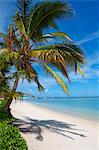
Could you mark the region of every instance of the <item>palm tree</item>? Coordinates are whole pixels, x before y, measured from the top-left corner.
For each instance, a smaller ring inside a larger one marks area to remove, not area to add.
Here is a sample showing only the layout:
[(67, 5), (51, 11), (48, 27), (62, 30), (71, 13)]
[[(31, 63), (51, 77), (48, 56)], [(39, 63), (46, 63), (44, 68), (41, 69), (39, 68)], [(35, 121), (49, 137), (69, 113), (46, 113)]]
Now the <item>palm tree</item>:
[[(67, 86), (65, 82), (52, 70), (52, 66), (53, 66), (60, 70), (65, 77), (66, 77), (70, 83), (70, 81), (67, 69), (70, 68), (77, 72), (77, 69), (83, 76), (83, 73), (80, 67), (81, 64), (84, 64), (84, 57), (85, 57), (83, 52), (79, 47), (75, 45), (68, 35), (63, 32), (58, 32), (48, 33), (44, 35), (44, 29), (50, 28), (51, 27), (57, 30), (57, 26), (56, 19), (62, 19), (60, 18), (65, 17), (67, 18), (72, 16), (73, 14), (73, 10), (66, 2), (62, 2), (59, 0), (51, 2), (49, 1), (43, 1), (36, 4), (32, 6), (32, 1), (30, 0), (18, 0), (17, 4), (18, 8), (18, 10), (16, 14), (13, 18), (13, 24), (9, 27), (8, 34), (9, 35), (0, 34), (1, 36), (4, 40), (1, 44), (2, 51), (6, 52), (9, 57), (9, 63), (13, 66), (15, 67), (14, 74), (13, 72), (14, 82), (11, 94), (7, 97), (7, 102), (5, 108), (6, 111), (9, 111), (10, 105), (13, 99), (13, 96), (17, 89), (19, 78), (27, 79), (30, 83), (33, 79), (36, 83), (38, 87), (40, 91), (44, 90), (43, 86), (40, 84), (37, 71), (34, 69), (33, 64), (37, 63), (42, 65), (48, 73), (49, 73), (55, 78), (58, 83), (67, 94), (69, 95), (68, 87)], [(56, 42), (59, 44), (55, 44), (55, 40), (56, 38)]]

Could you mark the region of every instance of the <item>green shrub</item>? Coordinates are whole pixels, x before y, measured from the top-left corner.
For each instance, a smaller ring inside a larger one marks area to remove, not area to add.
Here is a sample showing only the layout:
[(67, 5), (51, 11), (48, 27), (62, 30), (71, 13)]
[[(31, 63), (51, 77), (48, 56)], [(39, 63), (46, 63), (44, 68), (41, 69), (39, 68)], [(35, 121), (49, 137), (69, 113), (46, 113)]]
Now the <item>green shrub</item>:
[(4, 107), (6, 103), (6, 100), (2, 99), (0, 99), (0, 108)]
[(6, 102), (7, 101), (2, 99), (2, 101), (0, 98), (0, 121), (9, 121), (13, 120), (13, 117), (7, 113), (5, 113), (3, 107), (5, 106)]
[(14, 118), (8, 114), (4, 112), (3, 107), (5, 106), (5, 102), (7, 101), (1, 100), (0, 101), (0, 150), (26, 150), (28, 149), (26, 144), (25, 140), (21, 137), (19, 129), (15, 127), (12, 125), (14, 120)]
[(19, 130), (20, 129), (18, 129), (15, 127), (14, 127), (11, 125), (4, 122), (2, 123), (0, 123), (0, 150), (26, 150), (28, 149), (25, 141), (21, 136)]
[(10, 114), (5, 113), (3, 109), (1, 107), (0, 110), (0, 121), (11, 121), (12, 119), (12, 122), (14, 118), (11, 117), (13, 116), (8, 115)]

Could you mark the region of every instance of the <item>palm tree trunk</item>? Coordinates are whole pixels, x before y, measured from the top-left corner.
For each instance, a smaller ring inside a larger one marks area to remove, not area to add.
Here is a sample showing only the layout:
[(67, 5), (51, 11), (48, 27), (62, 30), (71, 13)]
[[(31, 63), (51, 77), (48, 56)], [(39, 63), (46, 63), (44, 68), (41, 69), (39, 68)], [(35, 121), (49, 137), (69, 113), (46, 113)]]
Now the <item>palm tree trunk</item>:
[(13, 93), (17, 91), (16, 90), (18, 85), (19, 78), (17, 77), (14, 83), (13, 90), (12, 88), (12, 93), (9, 97), (7, 102), (4, 108), (4, 111), (10, 115), (11, 115), (11, 112), (10, 109), (11, 111), (10, 106), (11, 105), (13, 98)]

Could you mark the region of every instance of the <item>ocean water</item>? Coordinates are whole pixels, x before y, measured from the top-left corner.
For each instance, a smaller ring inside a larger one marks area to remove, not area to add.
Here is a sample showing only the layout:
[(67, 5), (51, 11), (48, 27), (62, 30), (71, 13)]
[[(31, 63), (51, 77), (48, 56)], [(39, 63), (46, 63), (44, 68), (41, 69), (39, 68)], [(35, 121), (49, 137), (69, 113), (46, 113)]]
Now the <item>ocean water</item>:
[(38, 106), (42, 106), (41, 107), (49, 109), (60, 113), (67, 114), (75, 115), (77, 116), (86, 118), (91, 119), (99, 120), (99, 97), (79, 97), (75, 98), (59, 97), (54, 97), (46, 98), (48, 97), (44, 98), (45, 97), (41, 98), (37, 98), (33, 99), (35, 98), (26, 97), (25, 99), (24, 97), (25, 101), (27, 101)]

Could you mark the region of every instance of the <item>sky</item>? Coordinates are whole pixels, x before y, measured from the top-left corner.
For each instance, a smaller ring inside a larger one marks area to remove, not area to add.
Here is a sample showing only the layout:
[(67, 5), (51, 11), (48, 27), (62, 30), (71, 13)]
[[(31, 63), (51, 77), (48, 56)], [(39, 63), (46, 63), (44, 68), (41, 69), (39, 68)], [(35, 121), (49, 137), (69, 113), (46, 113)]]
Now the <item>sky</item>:
[[(56, 71), (63, 79), (66, 83), (69, 89), (70, 95), (71, 97), (86, 96), (99, 96), (99, 45), (99, 14), (99, 1), (97, 0), (68, 0), (69, 3), (75, 11), (75, 16), (72, 18), (68, 20), (64, 19), (64, 18), (58, 21), (57, 22), (57, 23), (59, 27), (58, 31), (61, 31), (66, 33), (73, 39), (75, 43), (80, 44), (86, 55), (86, 60), (87, 60), (86, 64), (82, 68), (85, 74), (85, 77), (82, 77), (82, 76), (78, 74), (76, 75), (72, 72), (69, 73), (70, 78), (72, 83), (71, 86), (68, 82), (62, 75), (58, 70)], [(56, 97), (58, 96), (63, 97), (67, 96), (52, 77), (46, 76), (46, 75), (41, 68), (41, 67), (36, 66), (37, 71), (39, 71), (39, 79), (44, 87), (45, 87), (45, 92), (40, 94), (37, 88), (37, 87), (33, 81), (31, 84), (26, 82), (25, 80), (23, 84), (22, 85), (21, 80), (17, 90), (27, 92), (33, 94), (31, 95), (40, 96)], [(0, 32), (6, 32), (8, 26), (11, 22), (11, 17), (15, 12), (16, 11), (15, 4), (16, 0), (0, 0)]]

